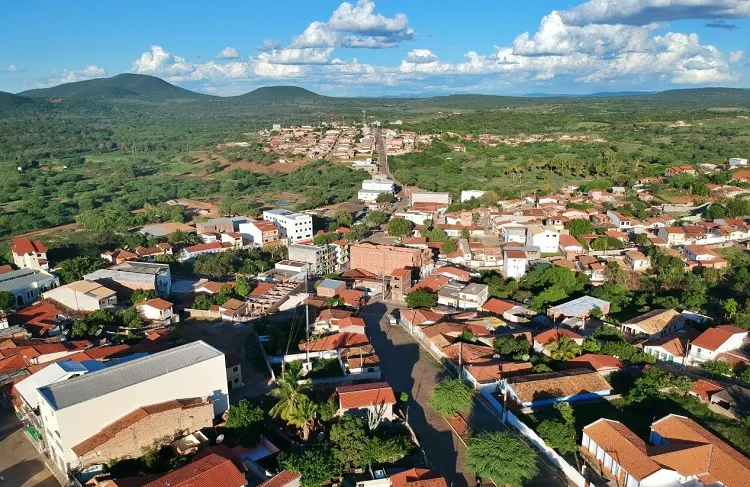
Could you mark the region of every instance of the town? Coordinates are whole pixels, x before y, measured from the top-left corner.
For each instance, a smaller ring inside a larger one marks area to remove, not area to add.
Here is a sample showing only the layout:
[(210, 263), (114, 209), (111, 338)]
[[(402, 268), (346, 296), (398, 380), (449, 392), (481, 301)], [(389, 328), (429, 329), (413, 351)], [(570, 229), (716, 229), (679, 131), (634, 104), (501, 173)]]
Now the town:
[[(485, 456), (498, 465), (517, 462), (525, 467), (505, 473), (508, 483), (546, 485), (741, 486), (750, 472), (746, 429), (750, 392), (750, 307), (749, 204), (736, 197), (748, 191), (748, 160), (737, 157), (711, 165), (676, 165), (631, 187), (568, 187), (561, 191), (505, 201), (481, 189), (452, 194), (402, 187), (388, 172), (388, 156), (434, 140), (382, 128), (335, 127), (322, 131), (307, 127), (261, 130), (270, 150), (313, 158), (355, 159), (352, 168), (368, 172), (355, 201), (340, 206), (297, 212), (281, 207), (250, 215), (205, 216), (206, 209), (194, 204), (192, 222), (146, 224), (127, 237), (134, 245), (103, 251), (99, 257), (72, 256), (61, 262), (50, 258), (43, 238), (13, 237), (12, 264), (0, 268), (0, 380), (3, 400), (24, 424), (20, 434), (64, 485), (107, 486), (198, 485), (288, 487), (326, 484), (335, 479), (359, 486), (469, 485), (483, 480), (468, 473)], [(654, 203), (649, 187), (717, 170), (729, 172), (728, 183), (707, 188), (726, 203)]]

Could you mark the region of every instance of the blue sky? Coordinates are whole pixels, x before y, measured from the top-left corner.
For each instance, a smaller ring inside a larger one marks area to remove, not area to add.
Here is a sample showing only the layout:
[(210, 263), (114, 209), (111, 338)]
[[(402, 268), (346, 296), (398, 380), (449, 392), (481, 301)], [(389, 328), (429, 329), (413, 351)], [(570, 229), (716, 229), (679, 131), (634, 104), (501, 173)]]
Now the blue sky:
[(378, 95), (472, 93), (522, 94), (531, 92), (574, 93), (626, 90), (653, 90), (701, 86), (750, 87), (750, 0), (634, 0), (524, 1), (492, 0), (433, 1), (354, 0), (350, 2), (319, 0), (205, 2), (132, 0), (128, 2), (79, 1), (75, 2), (6, 2), (2, 8), (5, 24), (0, 32), (0, 90), (11, 92), (127, 72), (150, 74), (194, 90), (221, 95), (239, 94), (266, 85), (298, 85), (329, 95)]

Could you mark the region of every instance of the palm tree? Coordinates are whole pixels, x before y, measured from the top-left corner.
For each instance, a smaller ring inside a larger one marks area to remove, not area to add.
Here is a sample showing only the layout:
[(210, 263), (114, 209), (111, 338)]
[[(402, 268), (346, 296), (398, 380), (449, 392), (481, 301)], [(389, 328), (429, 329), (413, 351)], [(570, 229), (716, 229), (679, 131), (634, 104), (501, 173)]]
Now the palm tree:
[(561, 337), (551, 343), (546, 347), (553, 359), (563, 361), (570, 360), (579, 354), (581, 350), (579, 345), (578, 345), (571, 339), (567, 337)]
[(302, 395), (297, 403), (296, 408), (291, 411), (287, 419), (287, 423), (301, 429), (302, 433), (302, 440), (307, 442), (310, 432), (314, 430), (316, 416), (318, 411), (317, 405), (306, 396)]
[(310, 390), (310, 385), (309, 380), (302, 380), (301, 369), (287, 369), (277, 381), (277, 387), (268, 393), (278, 401), (269, 412), (271, 416), (280, 418), (288, 422), (290, 417), (300, 408), (300, 404), (306, 400), (310, 399), (304, 394)]

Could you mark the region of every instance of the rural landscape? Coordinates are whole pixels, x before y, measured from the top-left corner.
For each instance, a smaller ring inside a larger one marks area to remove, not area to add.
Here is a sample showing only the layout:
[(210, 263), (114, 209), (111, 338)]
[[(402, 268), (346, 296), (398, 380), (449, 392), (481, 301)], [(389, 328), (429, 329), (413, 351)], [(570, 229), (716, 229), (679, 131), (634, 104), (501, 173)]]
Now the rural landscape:
[[(229, 46), (206, 58), (200, 40), (144, 18), (143, 31), (171, 33), (192, 56), (180, 56), (155, 44), (132, 63), (110, 68), (42, 70), (51, 60), (8, 65), (0, 52), (0, 124), (0, 487), (429, 487), (745, 487), (750, 474), (750, 99), (740, 35), (750, 18), (747, 1), (622, 2), (591, 0), (567, 9), (510, 5), (507, 15), (493, 14), (508, 29), (545, 9), (539, 28), (496, 43), (491, 55), (442, 43), (446, 18), (462, 37), (484, 36), (486, 19), (466, 21), (456, 5), (435, 6), (435, 21), (390, 4), (382, 14), (373, 1), (338, 2), (328, 21), (314, 20), (301, 4), (283, 15), (310, 23), (286, 45), (263, 33), (250, 58)], [(269, 29), (261, 14), (280, 19), (279, 5), (239, 6), (256, 30)], [(117, 19), (103, 43), (118, 57), (115, 40), (138, 35), (130, 20)], [(178, 12), (152, 7), (194, 27), (217, 14), (196, 8)], [(91, 19), (111, 18), (106, 6), (91, 6)], [(392, 57), (408, 44), (438, 47), (409, 49), (398, 64)], [(80, 24), (82, 40), (105, 27)], [(9, 51), (19, 56), (27, 49), (14, 40)], [(78, 49), (93, 58), (98, 48), (83, 44)], [(464, 62), (449, 53), (465, 49)]]

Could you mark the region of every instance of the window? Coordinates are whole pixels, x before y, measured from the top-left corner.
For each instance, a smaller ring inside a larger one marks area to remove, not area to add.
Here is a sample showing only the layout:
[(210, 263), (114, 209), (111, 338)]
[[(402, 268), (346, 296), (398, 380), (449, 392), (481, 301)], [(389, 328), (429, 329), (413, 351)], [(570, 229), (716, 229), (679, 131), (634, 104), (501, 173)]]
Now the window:
[(238, 370), (238, 366), (233, 367), (233, 372), (237, 372)]

